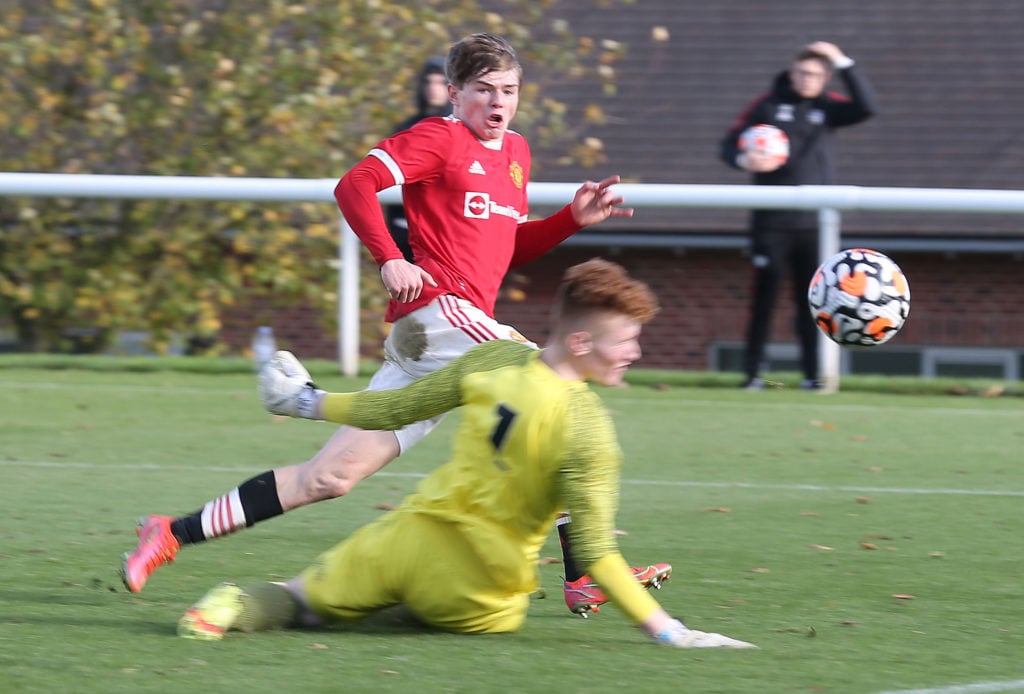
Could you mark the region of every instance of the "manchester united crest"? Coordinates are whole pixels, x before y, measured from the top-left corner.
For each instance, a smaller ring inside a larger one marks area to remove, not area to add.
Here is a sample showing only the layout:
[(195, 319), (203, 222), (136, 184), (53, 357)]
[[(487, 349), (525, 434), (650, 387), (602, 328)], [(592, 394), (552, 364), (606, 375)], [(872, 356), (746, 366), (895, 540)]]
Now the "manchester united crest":
[(509, 167), (509, 173), (512, 180), (516, 187), (521, 189), (524, 184), (524, 170), (518, 162), (512, 162)]

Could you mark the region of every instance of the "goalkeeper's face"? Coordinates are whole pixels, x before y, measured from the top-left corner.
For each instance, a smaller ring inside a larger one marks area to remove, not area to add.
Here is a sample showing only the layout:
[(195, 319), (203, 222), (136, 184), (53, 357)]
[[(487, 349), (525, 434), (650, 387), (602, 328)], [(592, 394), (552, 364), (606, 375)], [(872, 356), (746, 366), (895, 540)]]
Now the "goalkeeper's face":
[(642, 356), (639, 340), (642, 327), (640, 322), (618, 313), (598, 313), (590, 319), (587, 333), (590, 338), (586, 341), (588, 348), (580, 357), (581, 362), (579, 370), (584, 379), (608, 386), (620, 385), (629, 367)]

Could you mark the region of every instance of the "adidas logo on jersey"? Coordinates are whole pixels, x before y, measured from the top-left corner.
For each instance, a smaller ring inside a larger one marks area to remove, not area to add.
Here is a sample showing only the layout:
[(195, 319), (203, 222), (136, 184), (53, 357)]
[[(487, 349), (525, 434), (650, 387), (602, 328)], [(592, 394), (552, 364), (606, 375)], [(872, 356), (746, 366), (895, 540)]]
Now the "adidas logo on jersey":
[(482, 175), (486, 175), (486, 172), (480, 163), (475, 159), (468, 169), (468, 173), (473, 174)]

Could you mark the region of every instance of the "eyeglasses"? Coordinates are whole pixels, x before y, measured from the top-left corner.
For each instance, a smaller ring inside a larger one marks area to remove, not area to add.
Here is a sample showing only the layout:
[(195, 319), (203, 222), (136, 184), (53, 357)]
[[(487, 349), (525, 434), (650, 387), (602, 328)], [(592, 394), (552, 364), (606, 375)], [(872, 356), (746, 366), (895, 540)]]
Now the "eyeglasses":
[(811, 70), (800, 68), (793, 68), (793, 75), (800, 78), (824, 80), (827, 77), (828, 73), (824, 71)]

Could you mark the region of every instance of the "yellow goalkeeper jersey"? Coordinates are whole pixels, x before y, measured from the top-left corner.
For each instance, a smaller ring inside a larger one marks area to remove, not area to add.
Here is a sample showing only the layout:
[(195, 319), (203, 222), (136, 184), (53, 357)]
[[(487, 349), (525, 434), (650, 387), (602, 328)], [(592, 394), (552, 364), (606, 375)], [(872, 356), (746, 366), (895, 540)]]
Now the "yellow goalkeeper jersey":
[(610, 417), (599, 397), (585, 382), (564, 380), (540, 360), (538, 350), (514, 342), (497, 340), (480, 345), (440, 370), (397, 391), (372, 391), (327, 395), (323, 403), (324, 418), (368, 429), (394, 429), (463, 406), (450, 460), (427, 476), (396, 512), (425, 514), (460, 525), (497, 584), (511, 591), (533, 590), (536, 584), (536, 560), (559, 510), (569, 508), (572, 514), (570, 529), (574, 555), (581, 566), (592, 569), (599, 560), (615, 557), (613, 572), (629, 578), (620, 602), (643, 603), (626, 612), (649, 613), (650, 604), (634, 595), (641, 592), (618, 554), (614, 533), (622, 455)]

